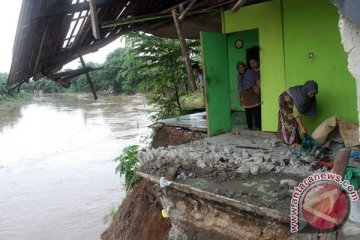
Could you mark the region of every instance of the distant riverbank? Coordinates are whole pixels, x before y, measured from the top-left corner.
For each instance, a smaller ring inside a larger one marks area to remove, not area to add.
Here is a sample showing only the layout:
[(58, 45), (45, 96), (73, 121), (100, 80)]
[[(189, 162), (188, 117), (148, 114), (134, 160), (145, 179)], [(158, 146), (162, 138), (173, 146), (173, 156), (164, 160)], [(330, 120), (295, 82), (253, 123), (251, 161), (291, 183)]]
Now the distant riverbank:
[(26, 93), (22, 92), (18, 94), (8, 95), (2, 95), (0, 99), (0, 111), (3, 113), (7, 113), (13, 111), (14, 109), (19, 107), (27, 103), (29, 103), (31, 102), (33, 98), (31, 94), (30, 93)]

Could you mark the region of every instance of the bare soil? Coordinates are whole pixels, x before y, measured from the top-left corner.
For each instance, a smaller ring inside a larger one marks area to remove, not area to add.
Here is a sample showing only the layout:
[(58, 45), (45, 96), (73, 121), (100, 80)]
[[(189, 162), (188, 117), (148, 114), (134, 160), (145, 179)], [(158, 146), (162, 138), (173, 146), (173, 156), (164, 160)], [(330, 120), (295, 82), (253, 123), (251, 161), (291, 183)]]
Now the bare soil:
[(162, 206), (153, 202), (156, 197), (156, 191), (152, 183), (146, 180), (141, 180), (127, 195), (123, 201), (110, 227), (102, 234), (101, 239), (104, 240), (167, 240), (168, 238), (171, 225), (169, 218), (163, 218), (161, 214)]
[(185, 129), (177, 127), (169, 126), (163, 126), (156, 130), (153, 143), (152, 142), (152, 147), (156, 148), (161, 147), (166, 147), (170, 145), (178, 145), (186, 143), (193, 141), (199, 140), (206, 137), (206, 134), (202, 132), (192, 131)]

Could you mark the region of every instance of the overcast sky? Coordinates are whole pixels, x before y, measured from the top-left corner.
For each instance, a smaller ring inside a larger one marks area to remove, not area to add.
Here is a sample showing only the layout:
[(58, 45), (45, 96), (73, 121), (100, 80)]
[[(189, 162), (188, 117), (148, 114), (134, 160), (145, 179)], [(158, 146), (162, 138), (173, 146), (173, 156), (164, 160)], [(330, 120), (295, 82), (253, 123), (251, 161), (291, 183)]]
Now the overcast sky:
[[(22, 0), (11, 0), (9, 1), (3, 1), (3, 10), (0, 16), (0, 28), (2, 33), (0, 43), (0, 72), (4, 72), (9, 73), (12, 59), (12, 51), (14, 39), (16, 31), (17, 23), (21, 6)], [(98, 63), (103, 63), (105, 60), (107, 55), (115, 49), (121, 46), (120, 40), (118, 39), (97, 52), (84, 56), (85, 62), (92, 61)], [(75, 60), (74, 63), (68, 64), (65, 68), (75, 68), (79, 65), (78, 60)]]

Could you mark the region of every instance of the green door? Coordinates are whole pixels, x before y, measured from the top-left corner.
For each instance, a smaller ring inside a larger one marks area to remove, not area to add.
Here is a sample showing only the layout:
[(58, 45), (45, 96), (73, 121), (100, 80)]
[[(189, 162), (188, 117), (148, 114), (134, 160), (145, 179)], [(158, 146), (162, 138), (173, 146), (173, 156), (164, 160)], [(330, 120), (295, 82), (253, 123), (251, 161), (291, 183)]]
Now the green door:
[(231, 130), (231, 113), (229, 85), (229, 77), (228, 54), (227, 39), (226, 35), (219, 33), (201, 32), (201, 38), (203, 58), (203, 67), (205, 79), (206, 93), (206, 105), (208, 125), (208, 135), (211, 136), (217, 135)]

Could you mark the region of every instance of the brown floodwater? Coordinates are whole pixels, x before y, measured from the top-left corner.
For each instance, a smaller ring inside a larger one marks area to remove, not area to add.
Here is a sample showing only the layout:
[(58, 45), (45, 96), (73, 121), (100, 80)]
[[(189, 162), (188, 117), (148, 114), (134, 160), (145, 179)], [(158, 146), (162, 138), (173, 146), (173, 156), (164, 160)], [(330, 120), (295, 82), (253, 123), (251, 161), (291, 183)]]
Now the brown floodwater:
[(127, 96), (100, 96), (99, 101), (93, 101), (89, 95), (54, 95), (36, 98), (31, 102), (8, 113), (0, 113), (0, 239), (13, 240), (87, 240), (98, 239), (107, 226), (103, 221), (103, 217), (113, 208), (118, 206), (125, 194), (122, 178), (115, 174), (115, 163), (113, 159), (120, 154), (124, 147), (134, 144), (140, 144), (145, 136), (149, 136), (150, 132), (147, 126), (151, 124), (149, 117), (152, 109), (145, 105), (145, 99), (143, 95)]

